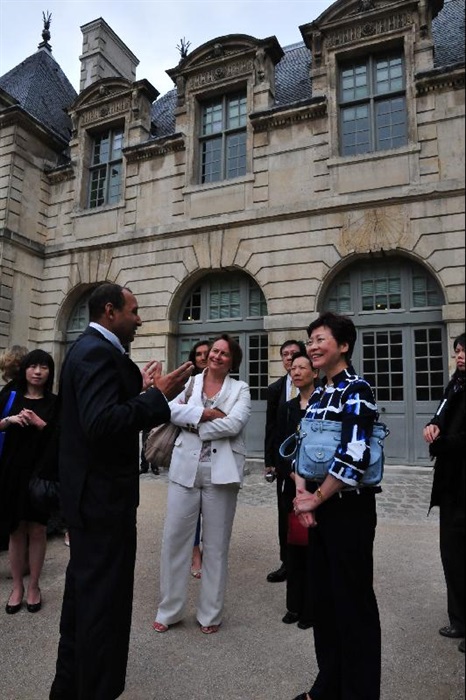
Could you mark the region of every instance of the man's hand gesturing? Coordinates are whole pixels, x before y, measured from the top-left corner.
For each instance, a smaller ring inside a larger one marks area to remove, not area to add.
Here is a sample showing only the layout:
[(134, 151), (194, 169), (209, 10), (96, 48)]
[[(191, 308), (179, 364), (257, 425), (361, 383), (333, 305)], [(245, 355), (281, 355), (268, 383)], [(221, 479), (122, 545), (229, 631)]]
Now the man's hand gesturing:
[(163, 375), (161, 373), (161, 365), (158, 365), (154, 373), (153, 386), (159, 389), (165, 396), (170, 401), (182, 392), (192, 372), (194, 365), (190, 362), (186, 362), (169, 374)]

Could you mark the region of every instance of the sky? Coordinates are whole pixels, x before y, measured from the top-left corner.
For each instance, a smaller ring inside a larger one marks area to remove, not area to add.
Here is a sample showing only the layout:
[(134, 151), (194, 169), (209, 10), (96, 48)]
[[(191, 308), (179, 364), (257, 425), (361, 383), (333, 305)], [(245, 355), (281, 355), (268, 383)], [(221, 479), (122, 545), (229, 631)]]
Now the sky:
[(173, 84), (165, 71), (176, 66), (179, 60), (178, 46), (182, 38), (191, 43), (190, 51), (214, 38), (228, 34), (247, 34), (262, 39), (275, 35), (282, 47), (302, 41), (299, 26), (311, 22), (332, 4), (332, 0), (0, 0), (0, 77), (35, 52), (42, 39), (43, 22), (42, 12), (52, 13), (50, 42), (53, 55), (77, 91), (79, 90), (80, 56), (82, 49), (82, 37), (81, 26), (101, 16), (140, 61), (136, 75), (137, 80), (147, 79), (162, 94), (173, 88)]

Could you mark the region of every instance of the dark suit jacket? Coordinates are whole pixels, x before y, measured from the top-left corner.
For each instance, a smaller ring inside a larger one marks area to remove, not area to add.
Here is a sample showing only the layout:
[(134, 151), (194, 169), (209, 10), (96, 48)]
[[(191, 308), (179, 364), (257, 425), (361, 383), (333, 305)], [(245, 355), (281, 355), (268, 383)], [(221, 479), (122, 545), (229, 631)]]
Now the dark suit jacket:
[(290, 475), (292, 470), (292, 461), (282, 458), (279, 453), (280, 446), (286, 439), (297, 431), (299, 424), (305, 413), (300, 406), (300, 397), (298, 396), (287, 402), (281, 403), (278, 409), (274, 448), (277, 455), (277, 469), (280, 475), (286, 477)]
[(93, 328), (88, 327), (71, 348), (65, 359), (60, 382), (61, 419), (60, 425), (59, 465), (63, 514), (68, 527), (81, 527), (89, 521), (108, 520), (119, 516), (129, 509), (137, 507), (139, 500), (139, 432), (170, 420), (170, 409), (162, 393), (154, 388), (140, 394), (142, 387), (141, 373), (136, 365)]
[(266, 423), (265, 433), (264, 458), (266, 467), (278, 467), (278, 455), (275, 448), (276, 444), (276, 436), (278, 412), (280, 405), (286, 403), (286, 386), (287, 374), (276, 381), (269, 385), (267, 392), (267, 400)]

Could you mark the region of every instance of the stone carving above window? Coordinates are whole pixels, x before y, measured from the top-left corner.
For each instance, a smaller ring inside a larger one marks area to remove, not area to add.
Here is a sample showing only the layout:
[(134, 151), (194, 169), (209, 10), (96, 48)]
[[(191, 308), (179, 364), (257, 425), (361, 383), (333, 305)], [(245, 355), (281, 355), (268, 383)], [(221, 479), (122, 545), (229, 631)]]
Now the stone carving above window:
[(360, 0), (360, 1), (357, 8), (357, 12), (360, 13), (369, 11), (376, 8), (376, 4), (375, 4), (374, 0)]
[(215, 39), (194, 50), (189, 54), (174, 68), (167, 71), (177, 87), (178, 106), (184, 106), (187, 91), (198, 92), (210, 86), (236, 79), (243, 76), (248, 77), (253, 75), (255, 84), (273, 80), (273, 66), (277, 64), (283, 56), (283, 51), (275, 37), (261, 40), (245, 35), (231, 35)]
[(300, 27), (306, 45), (311, 51), (314, 58), (314, 66), (319, 68), (325, 60), (325, 52), (358, 43), (377, 37), (385, 38), (388, 34), (397, 35), (404, 33), (416, 25), (421, 38), (429, 37), (432, 17), (436, 16), (442, 7), (444, 0), (377, 0), (342, 0), (334, 3), (315, 21)]
[(384, 250), (393, 250), (404, 247), (407, 243), (409, 222), (407, 213), (404, 207), (383, 207), (362, 212), (353, 212), (347, 215), (347, 219), (343, 226), (340, 241), (342, 250), (345, 254), (378, 252)]
[(411, 26), (414, 22), (414, 18), (412, 12), (408, 11), (403, 11), (391, 15), (365, 22), (361, 22), (330, 32), (325, 35), (325, 44), (327, 48), (333, 48), (359, 41), (365, 38), (375, 36), (379, 36)]

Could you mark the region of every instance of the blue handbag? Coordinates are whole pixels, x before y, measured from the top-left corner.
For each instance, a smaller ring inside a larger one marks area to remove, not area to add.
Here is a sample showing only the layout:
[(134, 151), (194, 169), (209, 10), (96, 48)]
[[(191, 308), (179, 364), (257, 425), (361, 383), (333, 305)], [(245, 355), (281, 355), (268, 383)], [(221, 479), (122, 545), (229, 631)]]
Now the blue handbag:
[[(7, 417), (15, 399), (16, 395), (16, 391), (11, 391), (7, 402), (5, 406), (0, 419), (2, 420)], [(6, 431), (0, 431), (0, 456), (1, 456), (3, 449), (6, 435)]]
[[(336, 451), (341, 442), (341, 423), (334, 421), (303, 418), (296, 433), (283, 442), (279, 449), (282, 459), (295, 460), (297, 473), (308, 481), (323, 482), (334, 460)], [(384, 467), (384, 440), (390, 432), (385, 424), (376, 422), (369, 442), (370, 446), (370, 463), (363, 475), (360, 484), (364, 486), (376, 486), (382, 482)]]

